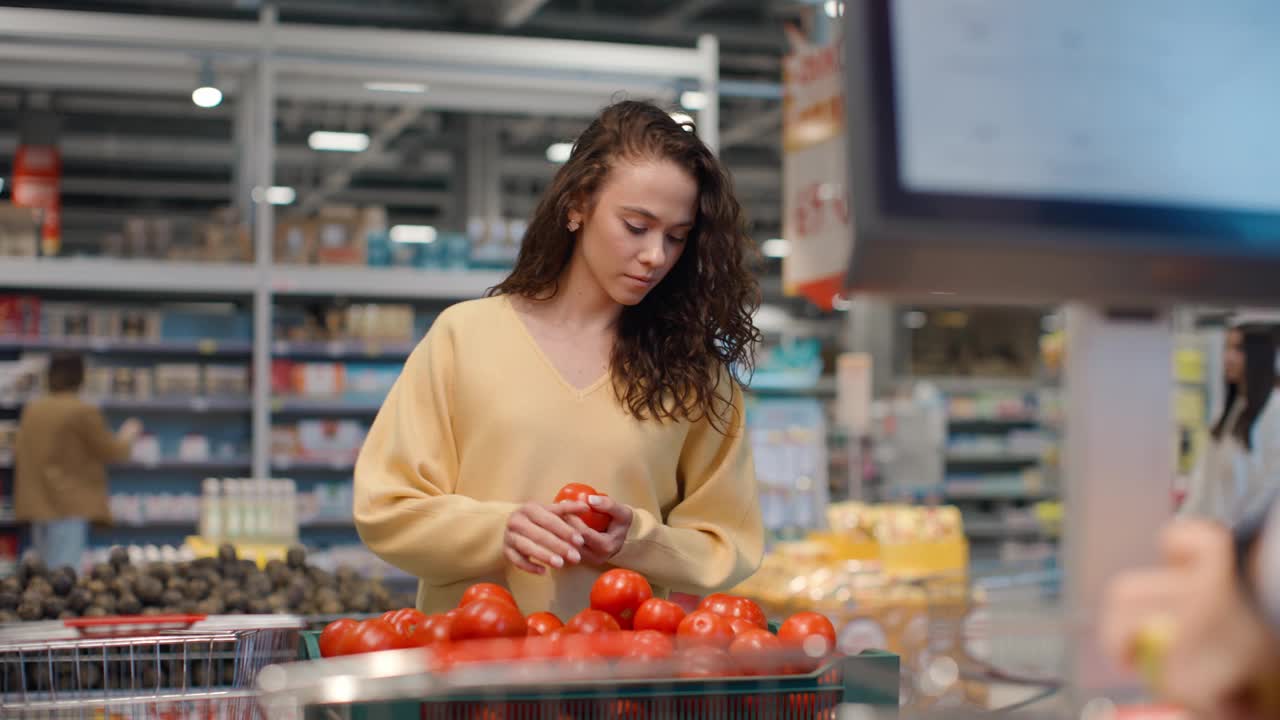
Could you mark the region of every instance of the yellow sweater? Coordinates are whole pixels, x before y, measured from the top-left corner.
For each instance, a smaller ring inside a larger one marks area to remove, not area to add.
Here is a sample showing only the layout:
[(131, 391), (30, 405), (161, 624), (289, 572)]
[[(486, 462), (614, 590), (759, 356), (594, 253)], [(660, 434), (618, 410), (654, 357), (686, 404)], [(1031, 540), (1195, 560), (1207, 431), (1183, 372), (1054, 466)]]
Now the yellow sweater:
[(526, 500), (549, 502), (566, 482), (584, 482), (634, 508), (634, 522), (623, 547), (610, 564), (641, 572), (661, 594), (669, 590), (703, 594), (733, 586), (755, 571), (762, 556), (763, 530), (740, 390), (734, 385), (735, 422), (726, 436), (708, 422), (638, 421), (621, 407), (607, 379), (582, 390), (574, 389), (547, 360), (506, 297), (499, 296), (454, 305), (441, 314), (410, 357), (373, 424), (355, 466), (354, 517), (361, 539), (379, 556), (419, 578), (418, 607), (433, 613), (454, 607), (469, 584), (490, 580), (509, 587), (524, 612), (549, 611), (566, 618), (588, 606), (590, 585), (605, 568), (582, 565), (537, 576), (510, 567), (501, 551), (508, 514)]

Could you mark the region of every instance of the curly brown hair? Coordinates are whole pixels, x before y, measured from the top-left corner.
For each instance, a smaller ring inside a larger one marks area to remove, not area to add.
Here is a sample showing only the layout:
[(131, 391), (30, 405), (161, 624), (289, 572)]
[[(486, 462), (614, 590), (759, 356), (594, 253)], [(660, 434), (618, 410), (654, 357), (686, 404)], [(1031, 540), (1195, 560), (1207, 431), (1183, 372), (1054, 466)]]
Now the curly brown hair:
[(698, 184), (697, 213), (683, 253), (666, 277), (640, 303), (622, 309), (610, 362), (615, 394), (636, 418), (697, 420), (706, 416), (723, 433), (733, 422), (732, 392), (720, 394), (724, 381), (744, 383), (754, 368), (753, 350), (761, 335), (751, 320), (760, 303), (759, 285), (751, 268), (758, 255), (747, 234), (742, 209), (733, 192), (731, 178), (691, 125), (677, 123), (668, 112), (648, 102), (624, 101), (606, 107), (576, 141), (569, 159), (559, 170), (531, 218), (513, 272), (488, 292), (545, 301), (555, 295), (574, 250), (575, 234), (566, 229), (569, 210), (589, 207), (617, 160), (668, 160), (689, 171)]

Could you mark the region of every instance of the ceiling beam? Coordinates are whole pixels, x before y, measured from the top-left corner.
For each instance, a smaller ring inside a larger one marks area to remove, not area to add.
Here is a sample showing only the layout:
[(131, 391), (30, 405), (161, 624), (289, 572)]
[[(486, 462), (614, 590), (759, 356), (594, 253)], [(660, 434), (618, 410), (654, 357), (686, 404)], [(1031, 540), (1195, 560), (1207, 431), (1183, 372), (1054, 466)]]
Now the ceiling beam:
[(785, 48), (785, 39), (780, 28), (776, 31), (762, 30), (755, 26), (695, 23), (672, 28), (666, 28), (634, 19), (603, 15), (544, 11), (530, 20), (526, 27), (566, 34), (607, 36), (666, 43), (694, 44), (701, 34), (712, 34), (718, 37), (722, 47), (757, 50), (781, 54)]
[(496, 10), (496, 16), (498, 27), (505, 29), (513, 29), (524, 24), (546, 4), (547, 0), (499, 0)]
[(345, 167), (330, 171), (321, 182), (320, 186), (307, 192), (300, 205), (304, 212), (313, 212), (330, 196), (340, 193), (349, 186), (355, 174), (368, 166), (374, 157), (385, 152), (389, 144), (401, 135), (404, 131), (418, 120), (425, 111), (422, 107), (407, 107), (401, 109), (388, 119), (371, 134), (368, 150), (353, 155)]

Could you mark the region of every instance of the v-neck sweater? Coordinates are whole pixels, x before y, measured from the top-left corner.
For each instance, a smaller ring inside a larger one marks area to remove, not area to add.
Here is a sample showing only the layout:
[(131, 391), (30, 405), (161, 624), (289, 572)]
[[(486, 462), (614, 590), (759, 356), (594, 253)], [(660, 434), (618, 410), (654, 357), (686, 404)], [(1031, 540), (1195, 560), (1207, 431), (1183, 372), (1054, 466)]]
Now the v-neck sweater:
[[(763, 551), (763, 529), (741, 391), (724, 372), (720, 392), (733, 395), (729, 427), (718, 430), (709, 420), (637, 419), (620, 403), (608, 376), (582, 390), (572, 387), (548, 360), (506, 297), (498, 296), (456, 304), (442, 312), (410, 356), (371, 427), (355, 467), (354, 516), (362, 540), (380, 557), (419, 578), (418, 607), (428, 613), (454, 608), (466, 588), (477, 582), (496, 582), (511, 589), (523, 612), (550, 611), (565, 619), (588, 606), (591, 585), (601, 573), (615, 566), (645, 574), (660, 596), (670, 590), (701, 594), (729, 588), (755, 572)], [(509, 514), (526, 501), (551, 502), (559, 489), (569, 482), (585, 483), (634, 509), (634, 520), (621, 550), (603, 567), (577, 565), (535, 576), (511, 566), (501, 551)]]

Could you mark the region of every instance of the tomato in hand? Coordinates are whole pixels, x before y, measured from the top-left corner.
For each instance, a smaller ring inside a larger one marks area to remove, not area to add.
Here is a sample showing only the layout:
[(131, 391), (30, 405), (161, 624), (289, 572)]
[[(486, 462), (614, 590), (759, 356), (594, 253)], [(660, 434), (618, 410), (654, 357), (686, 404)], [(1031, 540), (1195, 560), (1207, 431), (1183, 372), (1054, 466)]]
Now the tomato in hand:
[(338, 647), (338, 655), (351, 655), (395, 649), (400, 649), (408, 646), (406, 641), (391, 624), (380, 618), (375, 618), (359, 622), (345, 637)]
[(458, 605), (459, 610), (474, 601), (480, 599), (487, 598), (503, 600), (518, 608), (518, 605), (514, 597), (505, 587), (492, 583), (479, 583), (471, 586), (466, 590)]
[(756, 628), (740, 633), (729, 646), (729, 654), (738, 670), (745, 674), (765, 675), (779, 671), (783, 665), (784, 645), (780, 639), (767, 631)]
[(450, 635), (453, 642), (472, 639), (511, 637), (524, 637), (527, 632), (526, 620), (515, 605), (499, 599), (482, 598), (465, 605), (453, 620)]
[(677, 631), (677, 636), (681, 647), (705, 646), (724, 649), (730, 645), (734, 638), (734, 632), (728, 620), (714, 613), (706, 611), (696, 611), (687, 616), (680, 624)]
[(653, 597), (652, 588), (646, 579), (640, 574), (630, 570), (616, 568), (606, 572), (595, 581), (590, 592), (590, 607), (607, 613), (614, 617), (622, 629), (631, 629), (636, 612), (641, 605)]
[[(579, 502), (589, 505), (588, 500), (590, 496), (603, 495), (591, 486), (579, 483), (570, 483), (561, 488), (554, 498), (553, 503), (568, 502)], [(602, 533), (607, 531), (611, 523), (611, 515), (593, 509), (589, 509), (577, 515), (587, 527)]]
[(444, 614), (427, 615), (422, 622), (418, 624), (408, 639), (411, 646), (424, 646), (448, 643), (451, 639), (452, 618)]
[(686, 612), (676, 603), (658, 598), (650, 598), (641, 604), (636, 611), (633, 623), (634, 630), (653, 630), (670, 635), (676, 634), (681, 621), (685, 618)]
[(664, 659), (670, 657), (674, 654), (674, 644), (668, 636), (656, 630), (642, 630), (634, 633), (629, 639), (623, 655), (626, 659), (645, 661), (652, 661)]
[(526, 621), (528, 636), (545, 636), (553, 631), (563, 627), (563, 623), (558, 617), (551, 613), (547, 612), (540, 612), (529, 615)]
[(581, 612), (572, 618), (564, 627), (565, 633), (580, 634), (592, 634), (610, 632), (618, 632), (622, 629), (612, 615), (599, 610), (589, 609)]
[(718, 677), (726, 675), (730, 664), (728, 654), (722, 649), (706, 646), (697, 646), (681, 649), (677, 656), (680, 678), (705, 678)]
[(785, 647), (797, 655), (801, 654), (808, 660), (797, 669), (804, 671), (810, 671), (816, 668), (822, 658), (834, 651), (836, 640), (835, 630), (830, 620), (824, 615), (813, 612), (800, 612), (789, 617), (779, 628), (778, 637)]
[(359, 623), (353, 619), (345, 618), (331, 622), (323, 629), (318, 640), (321, 657), (333, 657), (343, 654), (338, 650), (349, 634)]

